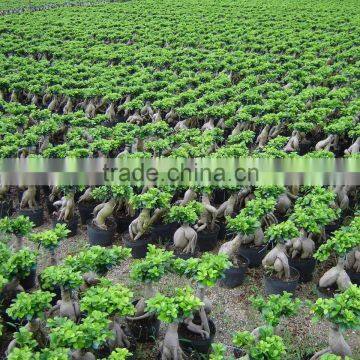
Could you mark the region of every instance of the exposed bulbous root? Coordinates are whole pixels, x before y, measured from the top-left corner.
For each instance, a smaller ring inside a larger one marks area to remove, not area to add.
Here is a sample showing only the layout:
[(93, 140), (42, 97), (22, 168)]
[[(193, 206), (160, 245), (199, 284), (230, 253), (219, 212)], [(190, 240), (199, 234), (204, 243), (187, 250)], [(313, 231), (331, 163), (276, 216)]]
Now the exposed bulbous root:
[(344, 291), (352, 285), (351, 281), (348, 275), (344, 269), (345, 264), (345, 260), (341, 258), (340, 260), (339, 258), (337, 265), (328, 270), (320, 279), (319, 282), (319, 286), (323, 288), (325, 288), (333, 286), (336, 284), (338, 288), (340, 291)]
[(35, 200), (36, 192), (36, 186), (32, 185), (30, 185), (24, 192), (22, 195), (21, 201), (20, 204), (20, 209), (22, 209), (26, 207), (27, 205), (29, 208), (30, 209), (35, 209), (37, 205)]
[(57, 207), (61, 207), (60, 208), (57, 214), (59, 222), (60, 221), (67, 221), (73, 218), (74, 216), (75, 204), (74, 197), (74, 193), (70, 193), (69, 195), (63, 196), (61, 200), (54, 202), (53, 206)]
[(360, 152), (360, 138), (359, 136), (356, 140), (348, 149), (344, 150), (344, 154), (346, 155), (350, 155), (357, 154)]
[(130, 239), (134, 241), (138, 240), (147, 230), (151, 224), (150, 209), (143, 209), (137, 218), (132, 221), (129, 226), (129, 231)]
[(315, 149), (316, 151), (323, 150), (330, 151), (331, 148), (335, 148), (337, 146), (338, 140), (338, 136), (333, 134), (331, 134), (325, 139), (320, 141), (315, 145)]
[(262, 261), (262, 264), (266, 270), (268, 268), (275, 270), (279, 278), (279, 279), (283, 279), (288, 280), (290, 277), (290, 269), (287, 256), (286, 255), (286, 250), (284, 244), (277, 244), (264, 258)]
[(178, 334), (178, 323), (173, 323), (168, 326), (163, 342), (160, 343), (161, 360), (184, 360), (185, 356), (180, 346)]
[(116, 206), (116, 202), (114, 199), (110, 199), (108, 202), (102, 203), (96, 206), (94, 209), (93, 213), (95, 217), (93, 221), (93, 222), (98, 228), (102, 229), (107, 230), (106, 220), (112, 215)]
[(181, 227), (176, 230), (173, 237), (174, 245), (176, 248), (180, 249), (184, 253), (189, 253), (194, 254), (195, 252), (196, 245), (197, 241), (197, 232), (187, 224), (183, 224)]

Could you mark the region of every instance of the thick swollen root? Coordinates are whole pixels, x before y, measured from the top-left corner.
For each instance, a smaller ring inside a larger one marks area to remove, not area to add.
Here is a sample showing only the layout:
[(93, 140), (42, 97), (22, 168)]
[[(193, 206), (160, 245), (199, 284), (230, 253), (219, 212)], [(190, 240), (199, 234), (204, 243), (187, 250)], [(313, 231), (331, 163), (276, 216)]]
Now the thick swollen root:
[(262, 149), (266, 144), (268, 140), (270, 128), (270, 126), (268, 123), (262, 130), (256, 140), (257, 147), (260, 149)]
[(335, 147), (337, 144), (338, 137), (336, 135), (330, 134), (327, 138), (318, 142), (315, 146), (315, 150), (318, 151), (322, 150), (329, 151), (330, 151), (330, 149)]
[(111, 324), (110, 325), (110, 329), (113, 333), (114, 334), (114, 338), (110, 340), (108, 340), (108, 344), (111, 351), (115, 350), (117, 348), (130, 348), (131, 344), (128, 337), (125, 333), (120, 324), (119, 320), (115, 318)]
[(107, 202), (101, 204), (96, 207), (95, 206), (94, 212), (95, 218), (93, 222), (98, 228), (106, 230), (107, 229), (106, 222), (107, 218), (109, 218), (113, 213), (116, 206), (116, 202), (113, 198)]
[(294, 258), (298, 256), (302, 259), (307, 259), (312, 257), (315, 249), (315, 242), (310, 238), (306, 236), (304, 231), (302, 231), (302, 236), (295, 238), (291, 240), (287, 243), (288, 253), (290, 254), (291, 258)]
[(134, 241), (138, 239), (145, 233), (148, 228), (150, 224), (150, 210), (148, 209), (143, 209), (137, 218), (132, 221), (129, 226), (129, 231), (130, 239)]
[(290, 269), (287, 256), (286, 257), (285, 248), (283, 244), (277, 244), (264, 258), (262, 261), (262, 264), (266, 270), (267, 268), (275, 270), (281, 280), (283, 278), (287, 281), (290, 277)]
[(161, 356), (161, 360), (183, 360), (184, 358), (184, 354), (182, 350), (181, 349), (178, 336), (178, 324), (174, 323), (169, 325), (165, 335), (165, 337), (163, 341), (160, 345)]
[(74, 195), (73, 193), (66, 196), (62, 197), (62, 199), (58, 201), (56, 201), (53, 205), (56, 207), (60, 206), (60, 208), (58, 214), (58, 220), (61, 221), (66, 221), (72, 219), (74, 215), (75, 203), (74, 199)]
[(204, 210), (202, 213), (198, 222), (194, 227), (197, 231), (198, 232), (205, 230), (207, 228), (213, 229), (214, 227), (217, 216), (217, 209), (210, 204), (210, 201), (208, 195), (204, 194), (202, 197), (202, 203), (204, 206)]
[(226, 254), (230, 260), (234, 263), (236, 262), (237, 258), (237, 257), (242, 240), (242, 237), (239, 233), (233, 240), (225, 242), (226, 243), (222, 244), (218, 252), (218, 254)]
[(217, 218), (223, 218), (227, 216), (231, 216), (234, 212), (234, 209), (236, 204), (237, 198), (236, 194), (231, 194), (229, 198), (223, 203), (220, 206), (217, 210)]
[(319, 286), (323, 288), (331, 287), (335, 285), (335, 283), (340, 291), (344, 291), (351, 286), (351, 281), (348, 275), (344, 269), (345, 264), (343, 260), (339, 260), (338, 264), (330, 269), (320, 278), (319, 282)]
[(299, 132), (295, 130), (292, 134), (288, 142), (285, 146), (283, 150), (286, 152), (292, 152), (299, 151), (300, 139), (300, 134)]
[(71, 359), (74, 360), (96, 360), (96, 357), (90, 352), (85, 352), (80, 350), (76, 350), (71, 353)]
[(173, 239), (174, 243), (174, 246), (179, 249), (184, 253), (189, 253), (194, 254), (197, 240), (197, 232), (187, 224), (185, 224), (175, 231)]
[(346, 258), (345, 267), (347, 270), (351, 270), (355, 272), (360, 272), (360, 247), (358, 247), (354, 249), (349, 253), (348, 253)]
[(358, 137), (354, 143), (347, 149), (344, 152), (345, 155), (349, 155), (358, 154), (360, 151), (360, 137)]
[(28, 206), (29, 209), (34, 209), (37, 205), (35, 200), (36, 192), (36, 187), (33, 185), (32, 185), (28, 187), (26, 191), (24, 191), (20, 204), (20, 208), (22, 209)]

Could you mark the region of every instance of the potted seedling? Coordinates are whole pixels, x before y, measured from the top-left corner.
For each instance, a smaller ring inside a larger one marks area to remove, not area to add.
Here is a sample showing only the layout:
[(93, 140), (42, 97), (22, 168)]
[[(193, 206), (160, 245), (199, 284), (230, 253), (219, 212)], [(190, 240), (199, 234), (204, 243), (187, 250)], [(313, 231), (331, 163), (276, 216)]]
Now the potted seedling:
[(110, 248), (105, 248), (101, 246), (93, 246), (74, 255), (70, 255), (65, 258), (64, 265), (65, 265), (71, 268), (76, 272), (81, 272), (84, 282), (80, 289), (82, 291), (91, 286), (99, 283), (100, 277), (105, 275), (112, 268), (131, 256), (131, 250), (120, 246), (114, 246)]
[(7, 216), (11, 216), (13, 211), (13, 202), (8, 193), (9, 191), (9, 186), (5, 185), (1, 185), (0, 188), (0, 218), (6, 217)]
[(17, 251), (23, 248), (24, 238), (29, 235), (31, 231), (34, 226), (34, 222), (33, 224), (28, 217), (23, 216), (19, 216), (15, 218), (11, 218), (7, 217), (0, 219), (0, 232), (6, 234), (10, 234), (15, 236), (16, 240), (14, 247), (14, 251)]
[(185, 356), (180, 346), (178, 330), (179, 326), (184, 320), (192, 317), (194, 312), (200, 309), (203, 304), (200, 299), (195, 296), (191, 288), (187, 287), (183, 289), (176, 288), (173, 295), (170, 297), (158, 293), (153, 297), (146, 301), (147, 305), (145, 311), (155, 313), (160, 320), (168, 325), (166, 332), (165, 337), (160, 346), (161, 358), (163, 359), (174, 360), (181, 359)]
[(186, 260), (178, 259), (174, 266), (177, 272), (195, 280), (197, 288), (196, 294), (203, 304), (198, 311), (195, 312), (193, 317), (185, 319), (179, 328), (180, 342), (183, 348), (187, 352), (193, 352), (207, 354), (210, 349), (212, 341), (215, 335), (216, 329), (214, 322), (208, 317), (211, 312), (212, 305), (206, 294), (206, 289), (216, 284), (218, 280), (223, 279), (225, 270), (232, 266), (226, 254), (215, 255), (210, 253), (206, 253), (200, 258), (193, 258)]
[(36, 271), (37, 257), (36, 253), (27, 248), (24, 248), (10, 255), (5, 264), (5, 270), (6, 278), (9, 279), (9, 283), (5, 287), (3, 292), (10, 296), (15, 292), (22, 289), (27, 290), (31, 289), (35, 284), (35, 276)]
[(160, 326), (160, 322), (154, 313), (146, 312), (146, 301), (155, 295), (157, 291), (154, 287), (154, 283), (159, 282), (162, 277), (172, 269), (172, 264), (174, 257), (172, 252), (157, 248), (154, 245), (148, 244), (148, 251), (145, 259), (136, 261), (132, 266), (130, 276), (132, 280), (142, 283), (144, 288), (142, 297), (134, 302), (136, 311), (134, 317), (127, 317), (128, 324), (136, 339), (141, 342), (153, 341), (157, 338)]
[(274, 245), (273, 249), (266, 255), (262, 261), (262, 264), (266, 272), (264, 279), (265, 287), (265, 292), (268, 294), (280, 294), (284, 291), (294, 293), (295, 290), (298, 284), (299, 274), (297, 270), (291, 267), (290, 268), (285, 245), (287, 241), (299, 235), (299, 232), (294, 223), (288, 220), (284, 222), (271, 226), (266, 230), (265, 235), (268, 241)]
[(330, 323), (328, 342), (329, 346), (326, 348), (314, 354), (310, 360), (316, 360), (321, 358), (325, 354), (330, 353), (339, 356), (343, 359), (347, 356), (351, 357), (352, 353), (350, 348), (343, 336), (343, 332), (348, 329), (358, 330), (360, 327), (360, 287), (353, 285), (342, 293), (336, 295), (330, 299), (319, 298), (311, 308), (314, 315), (314, 321), (316, 322), (322, 319), (327, 319)]
[(107, 314), (99, 311), (94, 311), (84, 319), (81, 323), (77, 324), (73, 321), (69, 319), (61, 317), (57, 317), (53, 319), (48, 320), (47, 324), (50, 329), (50, 346), (54, 348), (67, 348), (71, 350), (71, 358), (78, 360), (97, 360), (93, 352), (96, 351), (104, 345), (108, 340), (113, 338), (114, 334), (109, 328), (111, 321), (107, 318)]
[(215, 248), (217, 244), (219, 230), (220, 228), (218, 224), (216, 224), (217, 214), (217, 209), (211, 205), (209, 197), (209, 192), (212, 190), (205, 188), (207, 189), (203, 189), (201, 203), (203, 205), (201, 213), (199, 219), (195, 225), (194, 224), (194, 229), (197, 231), (198, 235), (197, 243), (199, 251), (209, 251)]
[(255, 267), (259, 266), (266, 253), (266, 246), (264, 243), (264, 235), (261, 226), (261, 224), (257, 217), (247, 215), (243, 211), (233, 218), (227, 217), (227, 229), (237, 235), (231, 240), (223, 244), (220, 248), (219, 253), (227, 253), (234, 265), (238, 260), (238, 253), (244, 258), (249, 260), (249, 267)]
[(95, 207), (93, 212), (94, 218), (92, 222), (89, 222), (87, 226), (90, 245), (110, 246), (113, 242), (117, 225), (112, 217), (117, 206), (130, 198), (133, 192), (131, 186), (124, 185), (122, 186), (103, 186), (93, 189), (91, 194), (94, 199), (102, 202)]
[(273, 334), (273, 328), (269, 327), (260, 328), (258, 336), (256, 336), (247, 331), (239, 332), (235, 333), (233, 337), (233, 341), (234, 345), (240, 348), (245, 350), (246, 354), (238, 359), (245, 360), (281, 360), (286, 353), (286, 349), (283, 340), (280, 336)]
[(38, 206), (36, 200), (36, 192), (37, 190), (35, 185), (30, 185), (22, 194), (21, 198), (20, 205), (19, 215), (23, 215), (29, 217), (30, 221), (34, 223), (35, 227), (38, 227), (42, 225), (44, 221), (43, 216), (43, 208)]
[[(252, 297), (251, 296), (250, 301), (253, 307), (260, 312), (262, 317), (266, 324), (266, 326), (271, 326), (274, 330), (274, 334), (280, 335), (281, 330), (279, 326), (280, 322), (284, 317), (288, 318), (297, 315), (299, 309), (301, 305), (301, 301), (298, 299), (293, 299), (292, 293), (284, 292), (281, 295), (277, 294), (270, 294), (266, 300), (262, 296)], [(260, 329), (265, 326), (260, 326), (253, 330), (251, 334), (258, 338), (260, 333)]]
[(49, 312), (50, 315), (57, 311), (60, 317), (65, 317), (77, 322), (80, 318), (80, 313), (79, 302), (75, 299), (74, 290), (79, 288), (82, 284), (83, 280), (80, 272), (73, 271), (70, 267), (62, 265), (60, 266), (50, 266), (43, 270), (40, 276), (39, 281), (42, 289), (48, 289), (53, 290), (56, 294), (53, 303), (54, 305)]
[(54, 228), (58, 224), (65, 224), (70, 231), (68, 232), (67, 236), (71, 237), (77, 235), (78, 221), (78, 216), (75, 212), (75, 202), (74, 198), (75, 194), (75, 190), (74, 187), (66, 186), (61, 187), (61, 191), (63, 195), (60, 200), (53, 202), (54, 207), (58, 210), (53, 213), (53, 217), (52, 222)]
[[(7, 313), (13, 320), (20, 321), (27, 321), (25, 328), (32, 333), (40, 347), (45, 347), (46, 343), (46, 331), (42, 321), (45, 316), (45, 311), (51, 307), (51, 301), (53, 294), (46, 291), (38, 290), (32, 293), (27, 293), (23, 292), (18, 294), (12, 305), (7, 309)], [(13, 340), (8, 347), (7, 352), (10, 353), (12, 348), (16, 347), (16, 340)]]
[[(255, 267), (260, 266), (262, 260), (266, 254), (267, 245), (265, 244), (265, 240), (262, 225), (262, 223), (264, 227), (276, 222), (272, 213), (276, 202), (269, 194), (270, 197), (265, 199), (259, 198), (251, 199), (251, 197), (247, 200), (244, 201), (246, 205), (244, 209), (242, 209), (239, 215), (233, 219), (227, 218), (229, 230), (238, 234), (234, 240), (235, 243), (240, 243), (239, 253), (243, 256), (249, 259), (249, 267)], [(244, 188), (242, 197), (247, 196), (248, 191)]]
[(348, 254), (359, 245), (359, 229), (360, 231), (359, 221), (360, 217), (355, 217), (349, 226), (345, 226), (334, 232), (327, 242), (321, 245), (315, 254), (314, 257), (321, 262), (327, 260), (333, 252), (337, 257), (337, 264), (326, 272), (320, 279), (318, 289), (321, 296), (332, 297), (335, 291), (343, 291), (351, 286), (351, 280), (345, 269), (347, 262), (347, 254)]
[(183, 205), (176, 205), (172, 206), (167, 216), (167, 221), (174, 222), (182, 224), (175, 232), (173, 238), (173, 245), (175, 249), (175, 254), (181, 257), (189, 257), (195, 255), (197, 243), (198, 233), (190, 226), (196, 223), (201, 213), (203, 208), (202, 204), (195, 201), (191, 201)]
[(132, 349), (134, 346), (134, 341), (126, 332), (125, 328), (121, 323), (121, 317), (134, 315), (135, 309), (132, 303), (133, 293), (125, 287), (119, 284), (114, 285), (108, 280), (103, 280), (101, 283), (88, 289), (85, 293), (80, 302), (80, 307), (81, 311), (89, 315), (94, 311), (98, 311), (106, 314), (111, 321), (109, 328), (113, 333), (112, 338), (107, 341), (108, 348), (112, 351), (118, 347), (123, 348)]
[(154, 240), (153, 239), (150, 233), (151, 226), (157, 222), (159, 218), (161, 218), (170, 206), (170, 202), (172, 195), (169, 193), (156, 188), (151, 188), (142, 194), (131, 196), (130, 203), (134, 209), (141, 210), (137, 218), (133, 220), (129, 226), (129, 238), (124, 237), (124, 242), (126, 246), (132, 249), (132, 254), (134, 258), (145, 258), (148, 244)]
[(53, 230), (48, 230), (36, 233), (32, 233), (29, 237), (29, 241), (30, 240), (35, 243), (40, 247), (41, 246), (49, 252), (50, 256), (50, 265), (57, 265), (56, 252), (55, 252), (61, 240), (65, 239), (70, 231), (65, 224), (60, 224), (58, 223)]
[(313, 255), (315, 248), (315, 242), (313, 238), (322, 234), (325, 226), (336, 218), (337, 211), (330, 207), (328, 201), (323, 201), (321, 197), (310, 193), (309, 196), (302, 197), (296, 202), (294, 212), (290, 218), (300, 230), (300, 236), (294, 238), (287, 242), (286, 247), (290, 257), (289, 262), (290, 265), (298, 270), (300, 274), (300, 282), (308, 282), (312, 280), (312, 276), (316, 265), (316, 261)]

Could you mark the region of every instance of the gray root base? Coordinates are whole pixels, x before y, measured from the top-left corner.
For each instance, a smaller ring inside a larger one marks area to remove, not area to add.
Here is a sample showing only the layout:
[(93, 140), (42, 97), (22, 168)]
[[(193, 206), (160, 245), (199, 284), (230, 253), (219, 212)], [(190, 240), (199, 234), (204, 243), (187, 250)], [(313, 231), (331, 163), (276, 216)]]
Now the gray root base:
[(64, 196), (58, 201), (54, 202), (53, 206), (58, 207), (60, 207), (57, 215), (59, 221), (67, 221), (73, 218), (74, 217), (75, 203), (74, 198), (74, 194), (70, 194), (65, 196)]
[(345, 261), (344, 259), (339, 259), (337, 265), (328, 270), (320, 279), (319, 282), (319, 286), (323, 288), (331, 287), (332, 286), (337, 285), (337, 286), (340, 291), (344, 291), (352, 285), (351, 281), (348, 275), (344, 269)]
[(276, 272), (279, 279), (283, 279), (288, 280), (290, 277), (290, 269), (287, 256), (286, 255), (286, 251), (285, 246), (281, 244), (277, 244), (264, 258), (262, 261), (262, 265), (263, 265), (265, 269), (271, 269)]
[(306, 236), (306, 232), (302, 229), (301, 232), (301, 236), (296, 238), (292, 239), (286, 243), (286, 247), (290, 257), (294, 258), (298, 256), (302, 259), (308, 259), (312, 257), (315, 249), (315, 243), (311, 238), (310, 236)]
[(27, 191), (26, 189), (22, 195), (22, 196), (20, 204), (20, 209), (25, 209), (23, 208), (28, 207), (30, 209), (35, 209), (37, 206), (35, 199), (36, 193), (36, 187), (33, 185), (30, 186), (28, 186)]
[(116, 206), (116, 202), (114, 199), (110, 199), (108, 202), (102, 203), (95, 207), (93, 213), (95, 217), (93, 221), (94, 225), (95, 225), (99, 228), (105, 230), (107, 230), (106, 221), (113, 213)]
[(194, 255), (197, 241), (197, 232), (187, 224), (183, 224), (180, 228), (178, 228), (174, 234), (173, 239), (174, 244), (175, 248), (179, 249), (180, 250), (184, 253), (189, 253)]
[(180, 346), (178, 334), (178, 323), (173, 323), (169, 324), (163, 341), (160, 344), (161, 360), (184, 360), (185, 356)]

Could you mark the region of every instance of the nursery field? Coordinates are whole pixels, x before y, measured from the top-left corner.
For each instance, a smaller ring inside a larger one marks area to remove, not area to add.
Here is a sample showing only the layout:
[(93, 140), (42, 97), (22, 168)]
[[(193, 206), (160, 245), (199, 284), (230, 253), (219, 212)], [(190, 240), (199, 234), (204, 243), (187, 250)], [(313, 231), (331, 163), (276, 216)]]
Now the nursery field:
[[(205, 186), (200, 183), (190, 187), (167, 184), (160, 186), (100, 185), (48, 186), (32, 184), (20, 187), (0, 183), (0, 358), (12, 360), (160, 359), (165, 360), (203, 359), (218, 360), (360, 360), (360, 228), (359, 185), (319, 186)], [(331, 1), (289, 0), (162, 0), (97, 1), (33, 0), (27, 11), (16, 11), (30, 2), (0, 0), (0, 158), (170, 158), (340, 158), (360, 159), (360, 9), (358, 0)]]

